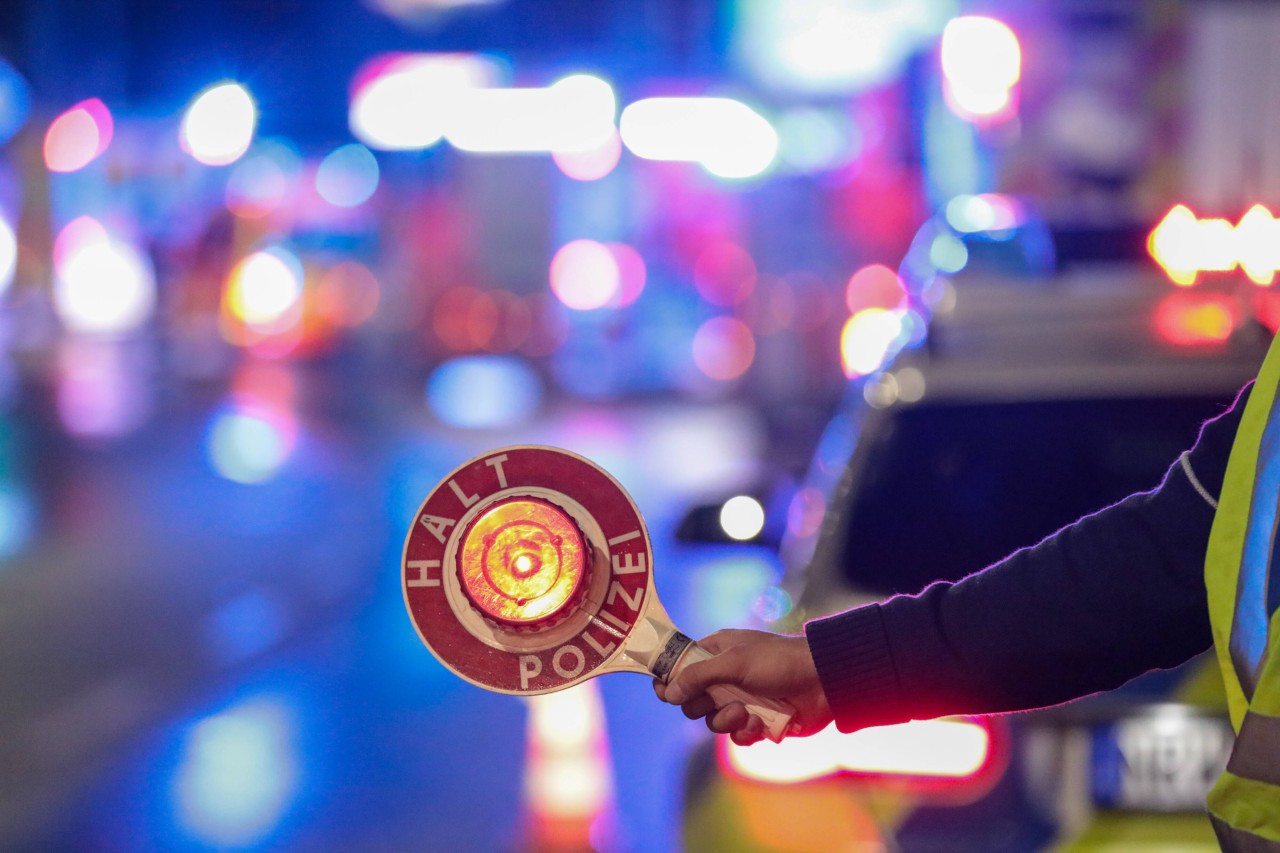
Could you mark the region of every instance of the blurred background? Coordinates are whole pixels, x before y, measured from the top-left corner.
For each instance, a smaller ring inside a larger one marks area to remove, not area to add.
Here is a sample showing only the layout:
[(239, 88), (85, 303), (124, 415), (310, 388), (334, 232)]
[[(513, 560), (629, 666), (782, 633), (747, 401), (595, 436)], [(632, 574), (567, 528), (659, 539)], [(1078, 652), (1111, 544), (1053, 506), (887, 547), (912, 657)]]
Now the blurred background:
[[(927, 345), (929, 324), (967, 273), (1031, 282), (1120, 271), (1177, 298), (1161, 333), (1191, 345), (1225, 339), (1239, 303), (1265, 321), (1277, 316), (1268, 290), (1280, 261), (1280, 51), (1280, 8), (1264, 3), (908, 0), (220, 0), (9, 0), (0, 6), (0, 848), (8, 850), (678, 850), (684, 757), (705, 732), (653, 698), (647, 678), (619, 675), (537, 703), (482, 692), (446, 672), (416, 638), (400, 596), (399, 549), (419, 502), (444, 474), (475, 454), (508, 443), (556, 443), (602, 463), (628, 488), (651, 524), (658, 589), (687, 634), (778, 619), (791, 608), (770, 549), (692, 549), (674, 536), (686, 508), (715, 496), (799, 481), (833, 411), (900, 351)], [(1249, 298), (1207, 303), (1198, 286), (1230, 278)]]

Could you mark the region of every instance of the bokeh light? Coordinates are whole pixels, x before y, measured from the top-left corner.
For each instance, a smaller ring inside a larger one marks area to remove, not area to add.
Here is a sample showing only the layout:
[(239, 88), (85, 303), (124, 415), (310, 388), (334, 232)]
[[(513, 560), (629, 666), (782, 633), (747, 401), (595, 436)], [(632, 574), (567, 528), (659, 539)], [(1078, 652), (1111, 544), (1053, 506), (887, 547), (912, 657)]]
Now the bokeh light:
[(995, 19), (981, 16), (956, 17), (948, 23), (942, 34), (940, 57), (947, 103), (959, 116), (975, 121), (993, 121), (1007, 118), (1017, 107), (1017, 85), (1021, 75), (1021, 50), (1017, 37), (1007, 25)]
[(1200, 219), (1187, 206), (1179, 204), (1170, 210), (1148, 237), (1148, 250), (1174, 284), (1185, 287), (1195, 284), (1201, 272), (1229, 272), (1238, 266), (1252, 282), (1262, 287), (1271, 286), (1280, 267), (1280, 222), (1262, 205), (1253, 205), (1234, 227), (1228, 220), (1215, 217)]
[(997, 235), (1007, 232), (1011, 232), (1025, 221), (1025, 213), (1020, 203), (1012, 197), (1000, 194), (986, 193), (982, 194), (956, 196), (948, 202), (945, 208), (945, 219), (951, 227), (962, 234), (977, 233), (993, 233)]
[(968, 249), (961, 239), (952, 234), (944, 232), (936, 235), (930, 243), (928, 254), (930, 264), (938, 271), (948, 275), (953, 275), (962, 271), (968, 262), (969, 256)]
[(36, 531), (36, 507), (31, 491), (14, 481), (2, 481), (0, 485), (0, 559), (7, 559), (19, 553), (28, 545)]
[(0, 297), (4, 294), (12, 284), (16, 268), (18, 252), (18, 246), (16, 234), (5, 216), (0, 215)]
[(623, 276), (617, 258), (608, 246), (592, 240), (573, 240), (561, 247), (553, 257), (550, 266), (550, 289), (564, 305), (574, 310), (587, 311), (605, 307), (620, 294)]
[(768, 120), (742, 102), (727, 98), (711, 97), (657, 97), (634, 101), (621, 112), (619, 127), (623, 142), (632, 153), (645, 159), (696, 162), (713, 175), (731, 179), (755, 177), (763, 173), (774, 163), (778, 148), (778, 135)]
[(611, 128), (607, 137), (594, 147), (577, 150), (552, 151), (553, 161), (566, 176), (579, 181), (589, 181), (598, 180), (610, 174), (620, 161), (622, 146), (621, 138), (616, 129)]
[(735, 58), (769, 89), (795, 95), (840, 98), (865, 91), (893, 79), (922, 47), (937, 37), (947, 19), (955, 12), (956, 0), (899, 0), (889, 3), (860, 0), (740, 0), (732, 5), (735, 11), (733, 34)]
[(851, 314), (855, 314), (864, 309), (874, 307), (886, 309), (897, 309), (905, 306), (907, 294), (905, 285), (895, 271), (881, 264), (870, 264), (854, 273), (846, 284), (845, 293), (845, 302)]
[(297, 749), (296, 713), (285, 703), (277, 698), (255, 697), (198, 721), (186, 736), (173, 785), (175, 809), (180, 824), (194, 837), (219, 848), (250, 846), (260, 841), (274, 829), (296, 795), (301, 779)]
[(749, 369), (754, 360), (756, 349), (754, 335), (746, 324), (736, 318), (726, 317), (716, 317), (705, 322), (696, 330), (692, 344), (692, 353), (695, 364), (702, 373), (714, 380), (727, 381), (740, 377)]
[(1254, 205), (1244, 215), (1236, 225), (1233, 231), (1236, 261), (1252, 282), (1261, 286), (1271, 285), (1280, 267), (1280, 222), (1263, 205)]
[(113, 137), (114, 123), (111, 113), (102, 101), (95, 98), (77, 104), (56, 118), (46, 132), (43, 150), (46, 166), (53, 172), (72, 172), (83, 168), (105, 152)]
[(446, 348), (461, 352), (484, 349), (490, 344), (498, 327), (499, 319), (497, 302), (489, 292), (467, 286), (457, 286), (449, 289), (440, 294), (432, 310), (431, 322), (434, 335)]
[(460, 102), (475, 90), (497, 85), (500, 74), (497, 65), (486, 57), (470, 54), (390, 54), (377, 57), (364, 65), (355, 75), (348, 115), (348, 122), (353, 135), (367, 146), (380, 150), (419, 150), (435, 145), (441, 140)]
[(757, 280), (757, 269), (753, 257), (740, 245), (727, 240), (714, 242), (707, 246), (699, 253), (694, 266), (694, 284), (700, 295), (709, 302), (718, 306), (727, 307), (740, 304), (752, 294)]
[(230, 481), (249, 485), (263, 483), (273, 478), (292, 454), (297, 440), (297, 421), (285, 407), (271, 404), (256, 395), (244, 395), (234, 399), (214, 416), (208, 434), (207, 451), (214, 470)]
[(541, 404), (544, 393), (541, 378), (522, 360), (508, 356), (481, 355), (460, 357), (445, 362), (435, 369), (428, 380), (426, 394), (429, 408), (442, 422), (462, 428), (493, 428), (523, 423), (533, 416)]
[(292, 192), (302, 165), (300, 156), (292, 147), (276, 141), (264, 141), (254, 145), (247, 154), (236, 163), (228, 176), (225, 193), (228, 208), (238, 216), (249, 219), (263, 218), (281, 207)]
[(722, 505), (719, 517), (721, 528), (730, 538), (741, 541), (751, 540), (761, 533), (765, 524), (765, 515), (764, 508), (757, 499), (746, 495), (738, 495), (729, 499)]
[(609, 306), (619, 308), (631, 305), (639, 298), (645, 288), (647, 271), (644, 259), (636, 249), (626, 243), (609, 243), (608, 247), (613, 256), (619, 272), (619, 288), (614, 298), (610, 301)]
[(57, 408), (61, 423), (69, 434), (86, 439), (110, 439), (125, 435), (142, 425), (150, 411), (154, 393), (149, 384), (139, 376), (149, 366), (127, 342), (95, 337), (70, 337), (59, 344), (57, 365)]
[(861, 310), (849, 318), (842, 329), (840, 346), (842, 367), (847, 378), (855, 378), (871, 374), (880, 369), (902, 342), (904, 327), (902, 312), (873, 307)]
[(16, 134), (28, 120), (31, 104), (31, 91), (26, 79), (6, 60), (0, 57), (0, 144), (6, 142)]
[(446, 125), (445, 136), (455, 148), (474, 153), (552, 152), (591, 151), (605, 144), (615, 131), (613, 123), (617, 108), (616, 97), (609, 83), (593, 75), (577, 74), (562, 79), (547, 88), (488, 88), (472, 90), (465, 99), (458, 100)]
[(346, 260), (336, 264), (324, 273), (316, 288), (316, 312), (332, 325), (343, 327), (355, 327), (369, 320), (377, 309), (381, 296), (381, 288), (377, 278), (369, 268), (358, 261)]
[(777, 125), (779, 140), (779, 157), (790, 171), (803, 174), (810, 174), (832, 170), (844, 166), (856, 158), (861, 146), (860, 135), (848, 116), (844, 112), (806, 107), (789, 110), (778, 118)]
[(372, 196), (378, 187), (380, 172), (376, 158), (364, 145), (352, 143), (340, 147), (331, 152), (321, 161), (315, 176), (315, 184), (318, 194), (329, 203), (338, 207), (354, 207), (364, 203)]
[(235, 162), (247, 151), (254, 137), (258, 116), (257, 106), (249, 92), (240, 84), (228, 81), (216, 84), (202, 91), (187, 109), (181, 125), (180, 140), (183, 149), (200, 163), (211, 166), (223, 166)]
[(814, 486), (807, 486), (798, 490), (792, 498), (788, 506), (787, 525), (788, 533), (797, 538), (806, 538), (816, 534), (819, 530), (826, 511), (826, 502), (820, 489)]
[(1230, 297), (1220, 294), (1200, 294), (1193, 292), (1173, 292), (1163, 298), (1157, 307), (1153, 320), (1158, 337), (1170, 343), (1182, 346), (1221, 344), (1230, 338), (1238, 323), (1237, 315), (1238, 310)]
[(77, 333), (116, 335), (132, 332), (149, 320), (154, 311), (156, 295), (155, 275), (150, 260), (132, 244), (110, 236), (99, 222), (88, 217), (82, 217), (67, 225), (55, 243), (54, 307), (59, 317), (68, 329)]
[(277, 246), (252, 253), (237, 264), (229, 278), (224, 297), (224, 304), (232, 317), (261, 332), (278, 331), (281, 327), (295, 323), (302, 295), (303, 277), (301, 262), (290, 252)]

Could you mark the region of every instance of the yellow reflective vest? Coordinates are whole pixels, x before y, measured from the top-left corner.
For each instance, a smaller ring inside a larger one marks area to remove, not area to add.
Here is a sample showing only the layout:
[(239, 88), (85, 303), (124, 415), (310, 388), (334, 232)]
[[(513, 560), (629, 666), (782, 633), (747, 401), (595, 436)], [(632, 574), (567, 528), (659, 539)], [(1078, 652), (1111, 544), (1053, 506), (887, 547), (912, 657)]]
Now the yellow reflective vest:
[(1226, 687), (1232, 723), (1237, 735), (1228, 766), (1207, 797), (1210, 816), (1224, 851), (1280, 851), (1280, 614), (1280, 560), (1277, 556), (1280, 489), (1280, 343), (1273, 342), (1246, 407), (1232, 448), (1206, 554), (1205, 578), (1216, 652)]

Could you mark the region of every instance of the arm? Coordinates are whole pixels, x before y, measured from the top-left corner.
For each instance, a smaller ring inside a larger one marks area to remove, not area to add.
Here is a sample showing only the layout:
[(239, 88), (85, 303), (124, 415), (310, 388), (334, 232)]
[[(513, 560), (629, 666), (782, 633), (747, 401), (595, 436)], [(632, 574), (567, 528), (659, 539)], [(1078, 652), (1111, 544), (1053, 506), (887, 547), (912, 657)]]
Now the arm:
[[(755, 692), (795, 702), (791, 692), (798, 677), (809, 691), (816, 686), (841, 731), (954, 713), (988, 713), (1041, 707), (1111, 688), (1153, 668), (1174, 666), (1208, 647), (1211, 641), (1203, 582), (1203, 557), (1214, 509), (1195, 487), (1189, 470), (1209, 496), (1217, 495), (1247, 389), (1228, 412), (1205, 425), (1194, 449), (1170, 469), (1161, 485), (1075, 522), (1032, 548), (1025, 549), (957, 583), (935, 583), (916, 596), (899, 596), (806, 625), (810, 668), (760, 632), (734, 632), (719, 645), (735, 657), (692, 665), (666, 690), (667, 701), (683, 702), (688, 716), (704, 716), (712, 710), (701, 703), (706, 683), (739, 683)], [(730, 706), (707, 718), (712, 730), (733, 732), (741, 742), (756, 739), (743, 709)], [(741, 681), (749, 671), (752, 684)]]

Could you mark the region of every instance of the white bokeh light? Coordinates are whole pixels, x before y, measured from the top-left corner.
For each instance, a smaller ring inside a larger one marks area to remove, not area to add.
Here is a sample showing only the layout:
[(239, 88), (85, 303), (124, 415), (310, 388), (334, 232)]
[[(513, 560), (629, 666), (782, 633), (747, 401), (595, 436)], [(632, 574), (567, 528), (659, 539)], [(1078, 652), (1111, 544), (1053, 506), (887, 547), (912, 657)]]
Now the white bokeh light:
[(258, 114), (257, 107), (251, 95), (242, 85), (234, 82), (223, 82), (212, 86), (203, 91), (188, 108), (182, 122), (180, 134), (183, 149), (199, 162), (211, 166), (227, 165), (239, 159), (249, 148), (256, 129)]

